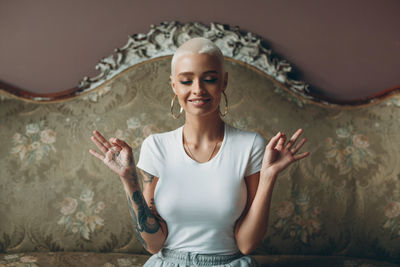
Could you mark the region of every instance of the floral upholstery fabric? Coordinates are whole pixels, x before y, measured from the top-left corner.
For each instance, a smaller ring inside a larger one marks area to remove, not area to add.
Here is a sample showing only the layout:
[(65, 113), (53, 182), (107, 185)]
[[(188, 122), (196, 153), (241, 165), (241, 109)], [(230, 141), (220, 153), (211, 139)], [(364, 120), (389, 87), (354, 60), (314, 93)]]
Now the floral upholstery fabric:
[[(142, 141), (150, 134), (174, 129), (183, 124), (184, 118), (174, 120), (169, 113), (173, 92), (168, 83), (170, 58), (162, 58), (132, 67), (90, 92), (67, 100), (50, 103), (40, 103), (21, 100), (0, 91), (0, 253), (55, 252), (86, 252), (147, 254), (135, 235), (123, 187), (118, 177), (87, 151), (96, 148), (89, 138), (96, 128), (108, 138), (117, 136), (130, 144), (134, 150), (134, 158), (138, 159)], [(398, 94), (369, 106), (349, 108), (341, 108), (313, 103), (286, 90), (262, 73), (230, 59), (227, 63), (229, 82), (227, 91), (229, 111), (224, 120), (236, 127), (259, 132), (268, 140), (280, 130), (290, 136), (299, 128), (303, 128), (307, 142), (300, 151), (311, 151), (310, 156), (293, 164), (279, 176), (274, 190), (268, 232), (254, 254), (259, 255), (301, 255), (343, 256), (400, 262), (400, 113), (400, 98)], [(175, 100), (175, 114), (179, 110)], [(225, 107), (222, 100), (221, 111)], [(115, 261), (109, 264), (120, 265)]]
[(31, 252), (29, 253), (0, 254), (0, 267), (29, 267), (52, 266), (62, 267), (73, 266), (98, 267), (141, 267), (150, 256), (145, 255), (118, 253), (106, 253), (84, 252)]

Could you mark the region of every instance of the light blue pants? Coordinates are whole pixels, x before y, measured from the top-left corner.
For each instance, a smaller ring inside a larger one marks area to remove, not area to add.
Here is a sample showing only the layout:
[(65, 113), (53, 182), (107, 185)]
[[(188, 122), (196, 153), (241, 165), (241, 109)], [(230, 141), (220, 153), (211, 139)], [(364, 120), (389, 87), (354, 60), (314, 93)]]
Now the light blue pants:
[(258, 267), (259, 265), (254, 258), (248, 255), (244, 255), (239, 251), (238, 253), (230, 255), (206, 254), (202, 254), (191, 252), (183, 252), (163, 248), (157, 253), (152, 255), (142, 267), (178, 267), (201, 266), (207, 266), (230, 267)]

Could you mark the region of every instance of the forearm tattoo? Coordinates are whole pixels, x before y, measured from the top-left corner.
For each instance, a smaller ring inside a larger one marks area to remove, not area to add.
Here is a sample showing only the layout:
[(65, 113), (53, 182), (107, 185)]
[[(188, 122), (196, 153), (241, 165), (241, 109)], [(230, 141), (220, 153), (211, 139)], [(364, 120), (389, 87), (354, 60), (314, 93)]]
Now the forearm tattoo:
[[(141, 191), (136, 191), (132, 193), (131, 199), (128, 198), (129, 207), (130, 207), (136, 232), (142, 245), (147, 249), (147, 245), (145, 241), (141, 235), (142, 232), (151, 233), (156, 233), (160, 228), (160, 223), (147, 205), (145, 200)], [(138, 214), (137, 215), (132, 205), (132, 200), (137, 206)]]
[(128, 175), (128, 176), (133, 183), (134, 186), (139, 186), (139, 182), (137, 172), (135, 167), (134, 166), (134, 162), (132, 156), (129, 156), (128, 159), (128, 166), (124, 166), (127, 167), (131, 166), (132, 167), (129, 172)]
[(139, 184), (137, 173), (135, 169), (134, 168), (131, 172), (130, 176), (133, 178), (131, 178), (133, 183), (134, 183), (134, 186), (138, 186)]
[(149, 207), (151, 211), (152, 211), (154, 215), (159, 221), (160, 222), (162, 222), (166, 223), (164, 219), (159, 215), (155, 207), (155, 205), (154, 198), (151, 198), (150, 203), (150, 207)]

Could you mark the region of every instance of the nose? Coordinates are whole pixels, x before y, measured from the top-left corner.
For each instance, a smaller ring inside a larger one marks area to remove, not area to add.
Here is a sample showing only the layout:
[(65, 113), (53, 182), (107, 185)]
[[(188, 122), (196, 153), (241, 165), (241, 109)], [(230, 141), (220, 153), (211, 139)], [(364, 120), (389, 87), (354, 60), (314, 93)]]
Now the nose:
[(200, 94), (204, 93), (205, 89), (204, 91), (204, 86), (201, 80), (202, 79), (195, 79), (195, 81), (193, 83), (193, 93), (196, 94)]

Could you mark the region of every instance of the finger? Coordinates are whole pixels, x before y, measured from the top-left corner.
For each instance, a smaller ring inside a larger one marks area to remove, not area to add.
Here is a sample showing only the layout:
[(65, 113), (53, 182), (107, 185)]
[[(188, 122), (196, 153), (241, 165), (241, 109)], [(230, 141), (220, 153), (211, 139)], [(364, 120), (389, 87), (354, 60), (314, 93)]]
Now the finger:
[(107, 153), (107, 152), (109, 149), (103, 145), (103, 143), (98, 140), (96, 136), (91, 136), (91, 139), (96, 145), (104, 154)]
[(102, 143), (104, 147), (109, 148), (107, 149), (111, 148), (111, 144), (103, 137), (103, 135), (99, 134), (101, 133), (96, 130), (92, 132), (94, 133), (94, 134), (98, 140)]
[(287, 149), (290, 149), (294, 143), (295, 143), (299, 136), (302, 132), (302, 129), (298, 129), (293, 135), (288, 142), (286, 146)]
[(310, 152), (304, 152), (304, 153), (296, 155), (293, 156), (294, 160), (296, 161), (301, 159), (304, 158), (310, 154)]
[(279, 150), (282, 150), (284, 144), (286, 139), (286, 135), (284, 134), (282, 134), (281, 139), (280, 137), (278, 143), (275, 148)]
[(300, 141), (300, 143), (290, 150), (292, 153), (293, 154), (297, 153), (306, 141), (308, 139), (304, 138)]
[(117, 138), (114, 138), (116, 143), (117, 144), (123, 148), (121, 149), (126, 149), (130, 151), (131, 149), (131, 147), (124, 141)]
[(280, 137), (281, 137), (282, 133), (280, 132), (279, 132), (274, 136), (273, 136), (267, 145), (267, 147), (271, 149), (271, 148), (275, 148)]
[(104, 156), (91, 149), (90, 148), (89, 152), (96, 157), (102, 161), (104, 161)]

